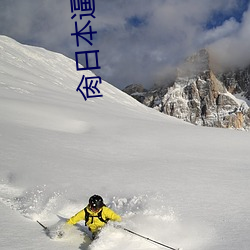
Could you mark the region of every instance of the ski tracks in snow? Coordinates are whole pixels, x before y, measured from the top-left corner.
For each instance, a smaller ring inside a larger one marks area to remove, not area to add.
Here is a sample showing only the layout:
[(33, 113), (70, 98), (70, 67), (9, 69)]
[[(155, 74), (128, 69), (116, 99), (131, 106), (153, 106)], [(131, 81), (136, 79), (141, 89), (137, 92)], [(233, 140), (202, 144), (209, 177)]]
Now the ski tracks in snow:
[[(179, 221), (179, 216), (175, 214), (173, 208), (165, 206), (165, 200), (163, 196), (149, 195), (141, 195), (128, 198), (105, 198), (109, 207), (114, 210), (122, 216), (123, 220), (121, 224), (123, 227), (167, 245), (174, 246), (174, 248), (182, 247), (184, 250), (195, 249), (201, 249), (197, 246), (202, 242), (196, 237), (200, 234), (193, 227), (191, 232), (185, 223)], [(73, 214), (73, 211), (78, 204), (73, 204), (65, 199), (63, 194), (52, 192), (45, 185), (41, 187), (35, 187), (30, 190), (25, 190), (12, 186), (11, 183), (2, 183), (0, 185), (0, 202), (18, 212), (23, 216), (34, 221), (44, 221), (48, 224), (47, 226), (52, 228), (58, 218), (56, 214), (65, 212)], [(119, 249), (126, 250), (137, 250), (141, 249), (146, 250), (162, 249), (162, 247), (137, 236), (129, 233), (122, 229), (116, 228), (110, 222), (101, 232), (98, 239), (91, 243), (83, 228), (83, 224), (77, 225), (67, 232), (62, 239), (53, 238), (56, 240), (65, 241), (66, 244), (74, 248), (78, 245), (78, 249), (85, 250), (115, 250)]]
[(46, 185), (40, 187), (36, 187), (29, 190), (24, 190), (20, 188), (13, 186), (9, 183), (5, 183), (1, 182), (0, 185), (0, 202), (14, 210), (18, 212), (23, 216), (34, 221), (38, 219), (38, 218), (43, 219), (48, 219), (50, 215), (56, 211), (60, 205), (61, 194), (54, 192), (48, 192)]
[[(11, 209), (16, 211), (26, 218), (35, 221), (38, 219), (46, 222), (48, 227), (53, 229), (56, 214), (64, 207), (70, 209), (69, 205), (66, 200), (63, 200), (63, 195), (56, 193), (50, 193), (45, 186), (40, 187), (36, 187), (30, 190), (25, 190), (12, 186), (11, 182), (3, 183), (0, 183), (0, 202), (2, 203)], [(151, 243), (130, 234), (121, 229), (115, 228), (111, 223), (102, 230), (98, 239), (91, 243), (91, 242), (85, 232), (80, 227), (74, 227), (66, 233), (62, 239), (53, 238), (54, 240), (65, 241), (65, 244), (74, 247), (77, 245), (81, 250), (101, 250), (134, 249), (143, 249), (145, 250), (162, 249)], [(154, 212), (146, 205), (149, 201), (147, 196), (135, 197), (129, 198), (111, 198), (107, 205), (121, 214), (124, 219), (122, 225), (127, 226), (132, 229), (136, 230), (140, 230), (140, 232), (148, 235), (153, 232), (154, 237), (155, 235), (161, 236), (161, 233), (156, 232), (162, 227), (157, 227), (156, 224), (160, 224), (161, 220), (171, 222), (169, 221), (174, 221), (174, 215), (168, 212), (168, 215), (162, 216), (159, 214), (159, 210)]]

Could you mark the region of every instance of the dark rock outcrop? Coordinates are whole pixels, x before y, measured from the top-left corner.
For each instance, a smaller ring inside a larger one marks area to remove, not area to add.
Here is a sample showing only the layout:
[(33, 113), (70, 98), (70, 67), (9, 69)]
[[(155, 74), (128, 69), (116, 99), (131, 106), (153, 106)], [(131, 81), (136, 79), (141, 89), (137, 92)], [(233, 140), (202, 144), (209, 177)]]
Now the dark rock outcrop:
[(250, 126), (250, 111), (249, 107), (245, 101), (234, 96), (234, 94), (240, 94), (246, 98), (250, 98), (250, 67), (244, 69), (215, 74), (211, 68), (209, 54), (207, 50), (203, 49), (194, 55), (188, 58), (177, 70), (177, 76), (171, 87), (167, 86), (155, 87), (147, 91), (142, 86), (135, 88), (135, 92), (131, 91), (129, 94), (136, 98), (139, 101), (148, 106), (156, 109), (168, 115), (174, 116), (197, 125), (228, 128), (243, 129), (248, 129)]

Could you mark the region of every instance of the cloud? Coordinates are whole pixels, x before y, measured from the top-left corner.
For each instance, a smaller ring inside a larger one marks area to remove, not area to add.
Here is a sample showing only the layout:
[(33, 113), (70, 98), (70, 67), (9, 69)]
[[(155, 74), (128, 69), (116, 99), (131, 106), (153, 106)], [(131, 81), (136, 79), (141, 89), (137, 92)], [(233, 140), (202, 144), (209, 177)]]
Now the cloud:
[[(233, 67), (237, 66), (239, 67), (243, 67), (250, 64), (250, 53), (249, 55), (250, 47), (250, 8), (244, 14), (241, 23), (238, 23), (238, 27), (224, 37), (220, 39), (215, 40), (214, 42), (210, 44), (210, 51), (214, 54), (215, 59), (218, 63), (223, 65), (226, 67)], [(225, 28), (226, 24), (220, 29)]]
[[(109, 55), (103, 54), (102, 60), (108, 63), (109, 70), (109, 74), (113, 77), (114, 81), (122, 86), (132, 82), (141, 83), (148, 86), (154, 82), (166, 78), (167, 72), (185, 58), (197, 50), (214, 42), (219, 40), (240, 29), (240, 25), (234, 18), (230, 18), (221, 25), (211, 30), (206, 30), (206, 25), (213, 16), (213, 13), (221, 13), (226, 16), (230, 16), (237, 7), (237, 1), (213, 1), (197, 1), (193, 0), (183, 1), (150, 1), (144, 0), (142, 5), (142, 1), (135, 1), (131, 4), (124, 5), (124, 1), (118, 1), (113, 4), (111, 11), (116, 13), (106, 27), (101, 27), (107, 32), (100, 37), (104, 43), (100, 42), (101, 51), (109, 51)], [(126, 21), (135, 18), (142, 21), (138, 27), (132, 24), (129, 28)], [(101, 19), (105, 20), (109, 12), (100, 13)], [(118, 14), (115, 10), (119, 10)], [(112, 49), (109, 45), (112, 44)]]
[(239, 30), (240, 26), (240, 25), (233, 17), (228, 20), (224, 21), (224, 23), (220, 26), (216, 26), (218, 27), (208, 30), (204, 31), (204, 33), (201, 37), (200, 42), (202, 44), (210, 44), (217, 41), (236, 33)]
[(66, 1), (54, 0), (49, 0), (37, 1), (27, 0), (17, 1), (1, 0), (0, 5), (0, 33), (8, 35), (22, 42), (26, 42), (32, 44), (44, 45), (46, 47), (52, 46), (52, 47), (61, 43), (61, 39), (66, 39), (65, 34), (62, 30), (69, 30), (69, 22), (66, 21), (70, 16), (68, 11), (66, 16)]
[[(199, 0), (153, 0), (95, 0), (95, 19), (86, 17), (82, 21), (78, 19), (71, 20), (70, 0), (45, 0), (41, 1), (27, 0), (18, 1), (0, 0), (0, 33), (11, 36), (21, 42), (37, 45), (62, 53), (73, 58), (75, 51), (99, 49), (99, 63), (101, 68), (94, 72), (121, 89), (131, 83), (141, 83), (148, 87), (154, 83), (168, 78), (168, 73), (182, 60), (199, 49), (211, 45), (213, 52), (228, 61), (225, 48), (235, 48), (238, 44), (242, 45), (240, 54), (247, 54), (249, 50), (247, 38), (249, 42), (249, 16), (247, 11), (241, 21), (233, 15), (242, 7), (237, 0)], [(76, 47), (76, 39), (69, 34), (74, 32), (74, 20), (78, 20), (78, 25), (83, 27), (87, 21), (91, 20), (92, 29), (98, 33), (94, 37), (92, 46), (80, 39), (80, 48)], [(223, 22), (218, 22), (217, 17), (222, 16)], [(213, 28), (208, 29), (208, 25), (213, 23)]]

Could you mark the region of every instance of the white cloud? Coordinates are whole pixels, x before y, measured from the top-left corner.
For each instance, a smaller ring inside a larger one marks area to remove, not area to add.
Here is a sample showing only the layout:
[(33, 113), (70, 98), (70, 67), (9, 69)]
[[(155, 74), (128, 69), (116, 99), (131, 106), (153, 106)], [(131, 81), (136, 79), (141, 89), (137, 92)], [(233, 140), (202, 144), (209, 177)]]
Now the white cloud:
[[(234, 18), (225, 21), (220, 27), (208, 31), (203, 28), (216, 11), (221, 11), (227, 14), (236, 7), (237, 1), (235, 0), (230, 1), (226, 0), (218, 1), (213, 0), (209, 1), (198, 1), (194, 0), (180, 1), (145, 1), (134, 1), (133, 4), (124, 4), (124, 1), (113, 2), (111, 12), (116, 14), (112, 17), (112, 22), (108, 22), (108, 27), (103, 26), (102, 29), (106, 31), (104, 35), (100, 37), (98, 46), (100, 46), (102, 51), (111, 51), (108, 53), (104, 53), (102, 60), (108, 63), (113, 71), (113, 80), (122, 86), (134, 81), (146, 84), (152, 84), (156, 76), (163, 78), (167, 68), (171, 68), (187, 56), (199, 49), (215, 41), (222, 39), (232, 33), (238, 31), (239, 25)], [(128, 29), (126, 26), (126, 19), (134, 15), (147, 18), (146, 25), (141, 27)], [(100, 14), (102, 20), (106, 20), (106, 16), (110, 16), (108, 10)], [(111, 18), (107, 17), (108, 21)], [(104, 42), (109, 40), (109, 43)]]
[(250, 9), (243, 14), (242, 22), (238, 24), (238, 27), (232, 33), (225, 37), (221, 39), (216, 40), (215, 42), (210, 45), (210, 49), (216, 57), (216, 61), (227, 66), (245, 66), (250, 64), (250, 53), (249, 55), (250, 47)]
[(233, 17), (228, 20), (224, 21), (224, 22), (222, 25), (212, 29), (204, 31), (204, 34), (201, 34), (200, 41), (201, 44), (210, 44), (214, 42), (229, 36), (232, 36), (232, 34), (236, 34), (240, 27), (240, 25)]
[[(166, 72), (184, 58), (199, 49), (212, 43), (214, 48), (220, 51), (224, 47), (235, 47), (237, 43), (242, 45), (242, 50), (248, 48), (249, 34), (249, 19), (246, 12), (243, 22), (239, 24), (233, 17), (212, 30), (205, 30), (206, 25), (217, 11), (229, 15), (239, 4), (239, 0), (177, 0), (95, 0), (96, 6), (95, 19), (91, 19), (92, 28), (98, 32), (91, 48), (86, 42), (81, 41), (81, 47), (77, 48), (75, 44), (75, 38), (70, 35), (74, 30), (74, 22), (71, 18), (70, 5), (68, 0), (51, 0), (37, 1), (29, 0), (15, 1), (1, 0), (0, 7), (0, 32), (10, 36), (22, 42), (28, 42), (73, 56), (75, 51), (95, 49), (100, 49), (99, 60), (101, 69), (95, 72), (120, 88), (132, 82), (139, 82), (148, 86), (154, 82), (156, 76), (163, 78)], [(133, 21), (140, 20), (142, 25), (133, 25)]]

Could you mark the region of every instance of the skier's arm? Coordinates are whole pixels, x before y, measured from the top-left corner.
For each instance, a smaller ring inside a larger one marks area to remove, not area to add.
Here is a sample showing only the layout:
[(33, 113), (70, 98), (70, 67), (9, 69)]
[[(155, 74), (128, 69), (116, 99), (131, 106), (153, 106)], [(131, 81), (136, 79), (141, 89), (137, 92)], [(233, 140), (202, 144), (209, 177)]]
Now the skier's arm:
[(85, 216), (85, 212), (86, 211), (82, 210), (80, 211), (69, 219), (67, 222), (67, 224), (73, 225), (80, 221), (80, 220), (84, 220)]
[(104, 208), (105, 212), (105, 216), (106, 218), (111, 220), (114, 221), (121, 222), (122, 219), (120, 215), (117, 214), (112, 210), (106, 207)]

